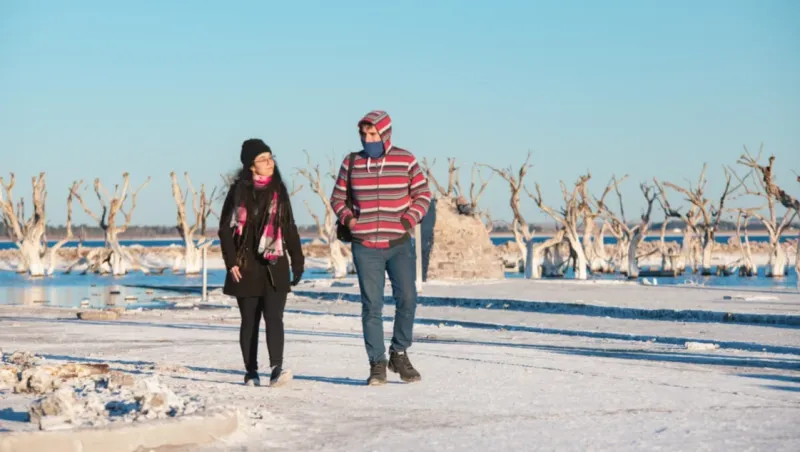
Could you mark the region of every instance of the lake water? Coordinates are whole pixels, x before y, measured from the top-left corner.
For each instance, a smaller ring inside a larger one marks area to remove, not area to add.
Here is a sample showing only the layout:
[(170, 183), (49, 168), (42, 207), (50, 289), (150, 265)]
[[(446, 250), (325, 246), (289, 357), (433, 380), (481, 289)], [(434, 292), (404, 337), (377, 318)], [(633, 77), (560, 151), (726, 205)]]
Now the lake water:
[[(165, 290), (152, 290), (140, 286), (183, 287), (196, 293), (202, 284), (202, 277), (169, 274), (157, 275), (146, 275), (136, 272), (121, 277), (73, 274), (42, 278), (34, 278), (11, 272), (0, 272), (0, 304), (39, 305), (73, 307), (125, 306), (129, 309), (144, 308), (165, 308), (174, 306), (167, 299), (176, 297), (180, 292)], [(764, 289), (797, 290), (798, 277), (793, 268), (785, 278), (765, 278), (761, 267), (759, 277), (744, 278), (736, 276), (724, 277), (706, 277), (698, 275), (687, 275), (674, 278), (655, 278), (658, 285), (692, 285), (696, 286)], [(209, 291), (224, 284), (225, 270), (209, 270), (208, 275)], [(318, 269), (309, 269), (303, 276), (309, 278), (330, 278), (330, 274)], [(595, 275), (591, 278), (625, 280), (621, 275)], [(508, 272), (506, 278), (523, 278), (522, 273)], [(572, 278), (569, 272), (565, 278)], [(647, 278), (651, 283), (654, 278)]]
[[(146, 275), (136, 272), (120, 277), (105, 275), (58, 274), (54, 277), (40, 278), (31, 278), (26, 275), (0, 271), (0, 304), (48, 305), (74, 307), (98, 307), (122, 304), (133, 310), (138, 307), (153, 308), (172, 306), (164, 298), (176, 296), (174, 291), (155, 291), (133, 286), (179, 286), (197, 288), (202, 284), (201, 276), (186, 277), (178, 274)], [(672, 278), (655, 278), (657, 285), (689, 285), (715, 287), (734, 287), (767, 289), (798, 290), (798, 276), (792, 267), (785, 278), (764, 278), (764, 268), (759, 268), (759, 277), (748, 278), (736, 276), (720, 277), (687, 274), (683, 276)], [(179, 240), (132, 240), (122, 241), (123, 246), (139, 245), (147, 247), (181, 245)], [(208, 284), (212, 288), (224, 284), (225, 270), (208, 270)], [(330, 278), (330, 274), (318, 269), (307, 269), (304, 278), (325, 279)], [(624, 280), (622, 275), (591, 275), (592, 279), (605, 279)], [(514, 239), (505, 237), (494, 237), (493, 242), (497, 245)], [(83, 246), (103, 246), (103, 241), (86, 241)], [(522, 274), (515, 272), (506, 272), (506, 278), (523, 278)], [(0, 243), (0, 249), (14, 247), (13, 243)], [(752, 241), (766, 241), (767, 236), (755, 236)], [(606, 237), (606, 243), (614, 243), (613, 237)], [(717, 237), (722, 244), (727, 241), (727, 237)], [(669, 237), (670, 241), (680, 241), (681, 237)], [(544, 241), (547, 237), (537, 237), (535, 241)], [(648, 237), (649, 240), (658, 240), (658, 237)], [(564, 278), (572, 278), (571, 271)], [(652, 282), (654, 278), (646, 278)]]
[(8, 304), (32, 306), (53, 306), (73, 308), (99, 308), (121, 306), (131, 309), (143, 308), (148, 309), (167, 308), (172, 304), (165, 302), (166, 298), (175, 296), (175, 292), (152, 290), (135, 287), (128, 287), (118, 284), (118, 281), (106, 281), (101, 285), (92, 285), (77, 280), (67, 281), (63, 280), (56, 284), (48, 283), (57, 281), (56, 277), (48, 280), (37, 281), (24, 285), (11, 285), (0, 287), (0, 304)]

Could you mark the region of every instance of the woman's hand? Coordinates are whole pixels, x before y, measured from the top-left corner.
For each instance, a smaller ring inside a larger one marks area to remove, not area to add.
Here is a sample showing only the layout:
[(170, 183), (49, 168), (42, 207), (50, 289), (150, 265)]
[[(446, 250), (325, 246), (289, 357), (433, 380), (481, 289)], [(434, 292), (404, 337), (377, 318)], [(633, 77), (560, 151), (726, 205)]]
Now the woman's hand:
[(296, 271), (292, 270), (293, 277), (290, 283), (292, 285), (290, 286), (295, 286), (299, 284), (299, 283), (302, 279), (303, 273), (303, 271), (304, 270), (300, 269)]
[(231, 267), (230, 272), (232, 276), (234, 281), (238, 283), (242, 278), (242, 276), (240, 270), (238, 266), (235, 266)]

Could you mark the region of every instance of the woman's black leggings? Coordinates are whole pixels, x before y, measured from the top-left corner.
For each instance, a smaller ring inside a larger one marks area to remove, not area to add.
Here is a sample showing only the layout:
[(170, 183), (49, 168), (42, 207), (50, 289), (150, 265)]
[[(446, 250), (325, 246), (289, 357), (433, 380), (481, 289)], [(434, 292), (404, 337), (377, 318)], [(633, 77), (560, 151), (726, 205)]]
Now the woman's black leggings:
[(259, 297), (236, 297), (241, 315), (240, 344), (246, 371), (251, 374), (256, 373), (258, 369), (258, 342), (260, 322), (262, 315), (265, 321), (267, 346), (270, 360), (270, 367), (283, 365), (284, 339), (283, 315), (287, 298), (287, 293), (272, 293)]

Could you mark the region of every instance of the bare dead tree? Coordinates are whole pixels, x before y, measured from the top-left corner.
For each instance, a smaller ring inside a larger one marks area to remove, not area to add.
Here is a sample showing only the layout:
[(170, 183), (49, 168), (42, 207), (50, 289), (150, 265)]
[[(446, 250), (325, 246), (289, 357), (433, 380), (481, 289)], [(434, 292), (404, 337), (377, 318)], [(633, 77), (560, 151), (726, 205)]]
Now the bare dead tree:
[(57, 255), (59, 251), (63, 246), (74, 238), (72, 227), (72, 209), (73, 199), (83, 183), (82, 179), (81, 181), (75, 181), (70, 188), (67, 200), (67, 215), (65, 229), (66, 227), (65, 235), (55, 244), (48, 250), (49, 260), (49, 266), (47, 272), (48, 275), (52, 275), (55, 271)]
[(676, 220), (672, 217), (671, 217), (661, 201), (660, 201), (660, 196), (656, 198), (659, 199), (660, 203), (664, 211), (664, 218), (660, 230), (658, 251), (661, 255), (661, 271), (675, 271), (676, 265), (676, 259), (681, 255), (666, 242), (666, 233), (670, 223)]
[(462, 201), (467, 203), (472, 214), (476, 216), (482, 220), (487, 231), (491, 233), (493, 226), (492, 219), (488, 209), (480, 209), (479, 202), (491, 179), (494, 173), (490, 172), (488, 177), (484, 178), (480, 169), (480, 165), (474, 164), (471, 170), (469, 193), (469, 200), (467, 200), (460, 182), (460, 168), (454, 167), (455, 159), (451, 160), (451, 166), (454, 170), (454, 174), (451, 173), (452, 180), (454, 180), (454, 193), (459, 199), (458, 203), (461, 203), (460, 199), (463, 197), (464, 201)]
[(617, 268), (623, 273), (627, 273), (627, 267), (629, 244), (631, 236), (630, 229), (625, 214), (623, 199), (619, 188), (620, 184), (627, 179), (627, 174), (619, 179), (614, 175), (612, 175), (612, 182), (618, 202), (619, 210), (619, 216), (613, 212), (608, 204), (604, 203), (602, 207), (605, 224), (608, 225), (608, 229), (615, 238), (616, 242), (614, 249), (612, 258), (615, 263)]
[(295, 181), (292, 181), (292, 184), (290, 189), (289, 190), (289, 196), (292, 197), (296, 195), (298, 193), (304, 188), (303, 184), (298, 185), (297, 186)]
[(672, 266), (673, 271), (680, 274), (688, 267), (696, 269), (698, 264), (697, 253), (698, 255), (697, 239), (699, 234), (697, 225), (700, 219), (699, 210), (695, 205), (691, 204), (685, 213), (681, 213), (679, 209), (672, 207), (668, 199), (666, 192), (663, 187), (655, 177), (653, 180), (658, 191), (660, 204), (664, 212), (666, 217), (674, 219), (681, 220), (684, 224), (679, 256), (673, 261)]
[(597, 218), (602, 216), (606, 203), (606, 198), (611, 192), (612, 188), (616, 187), (621, 180), (625, 180), (627, 176), (626, 174), (619, 182), (613, 177), (607, 185), (600, 197), (592, 199), (589, 195), (586, 183), (581, 186), (579, 194), (581, 198), (581, 202), (587, 207), (582, 211), (583, 237), (582, 242), (590, 271), (608, 273), (613, 271), (613, 265), (611, 261), (607, 256), (605, 249), (604, 241), (606, 226), (606, 222), (602, 223), (600, 228), (597, 228)]
[[(556, 277), (563, 276), (567, 269), (569, 262), (568, 253), (562, 253), (561, 248), (564, 243), (566, 230), (563, 228), (558, 228), (554, 235), (535, 247), (529, 245), (533, 252), (528, 252), (529, 262), (526, 262), (526, 273), (529, 266), (532, 277), (539, 278), (543, 276)], [(541, 261), (541, 266), (536, 264)]]
[(757, 268), (753, 261), (752, 254), (747, 227), (750, 219), (750, 216), (745, 212), (739, 211), (737, 216), (736, 229), (737, 242), (742, 255), (741, 260), (741, 264), (739, 267), (739, 272), (740, 276), (752, 276), (757, 275)]
[(556, 221), (565, 232), (565, 238), (569, 243), (571, 249), (570, 253), (574, 262), (575, 278), (583, 280), (588, 278), (588, 264), (583, 245), (580, 240), (578, 230), (578, 225), (583, 216), (586, 209), (591, 209), (590, 205), (581, 197), (581, 193), (585, 191), (587, 182), (591, 179), (591, 174), (587, 173), (576, 181), (573, 190), (569, 191), (562, 180), (561, 188), (564, 205), (559, 212), (544, 203), (539, 184), (535, 184), (536, 194), (528, 193), (538, 207)]
[[(502, 178), (509, 184), (510, 192), (510, 199), (509, 203), (513, 214), (512, 230), (521, 256), (526, 257), (526, 261), (530, 260), (528, 256), (529, 243), (532, 243), (533, 237), (533, 232), (521, 212), (520, 206), (521, 198), (521, 194), (524, 188), (524, 180), (529, 170), (533, 165), (529, 163), (532, 153), (528, 152), (526, 159), (520, 167), (515, 177), (514, 170), (510, 167), (506, 169), (500, 169), (484, 164), (480, 164), (477, 166), (487, 168)], [(537, 277), (535, 273), (530, 277)]]
[[(298, 169), (297, 173), (307, 181), (311, 190), (321, 201), (324, 211), (324, 224), (306, 201), (305, 205), (316, 224), (319, 240), (328, 246), (330, 258), (330, 268), (334, 278), (344, 278), (348, 273), (349, 261), (346, 254), (344, 245), (337, 237), (336, 217), (328, 196), (328, 191), (324, 186), (319, 164), (314, 164), (309, 154), (305, 150), (308, 168)], [(330, 159), (327, 177), (331, 182), (335, 182), (336, 169), (334, 160)]]
[[(488, 177), (484, 178), (480, 170), (480, 165), (474, 164), (471, 170), (469, 193), (469, 205), (473, 211), (478, 211), (479, 201), (487, 187), (494, 173), (490, 172)], [(455, 180), (454, 184), (455, 188), (455, 193), (459, 196), (464, 196), (464, 192), (460, 183), (459, 168), (455, 168)], [(476, 177), (478, 181), (476, 183)]]
[(460, 168), (456, 166), (456, 162), (455, 158), (448, 158), (449, 167), (448, 170), (448, 183), (445, 189), (440, 185), (433, 174), (433, 166), (435, 166), (436, 160), (435, 158), (429, 165), (427, 158), (424, 158), (422, 163), (421, 168), (433, 190), (434, 194), (442, 198), (447, 199), (453, 198), (456, 194), (456, 187), (458, 183), (458, 173)]
[[(199, 192), (195, 189), (188, 172), (183, 173), (186, 183), (186, 188), (183, 192), (175, 172), (170, 172), (173, 198), (176, 204), (177, 209), (176, 228), (181, 238), (184, 242), (184, 275), (195, 275), (200, 273), (202, 265), (201, 258), (203, 249), (209, 247), (214, 239), (206, 236), (208, 217), (214, 213), (212, 205), (220, 199), (216, 187), (207, 195), (205, 185), (201, 184)], [(190, 198), (192, 212), (191, 217), (187, 211), (187, 202)], [(176, 270), (178, 266), (176, 261)]]
[(20, 197), (15, 206), (13, 190), (16, 184), (15, 174), (11, 172), (8, 183), (0, 176), (0, 180), (3, 190), (0, 194), (0, 206), (6, 231), (10, 239), (14, 241), (21, 255), (21, 259), (16, 270), (21, 273), (27, 273), (31, 276), (40, 277), (45, 275), (45, 269), (42, 260), (46, 252), (46, 242), (44, 238), (46, 226), (45, 204), (47, 195), (44, 171), (38, 177), (32, 177), (32, 193), (33, 209), (30, 216), (26, 218), (24, 198)]
[(640, 223), (636, 225), (630, 230), (632, 234), (629, 245), (628, 258), (628, 269), (627, 273), (629, 278), (638, 278), (639, 273), (638, 256), (637, 251), (649, 231), (650, 221), (653, 205), (656, 199), (656, 195), (651, 187), (643, 183), (639, 186), (647, 202), (645, 211), (640, 217)]
[(612, 185), (617, 196), (619, 205), (619, 215), (614, 212), (607, 203), (602, 204), (602, 211), (612, 233), (618, 241), (614, 254), (621, 272), (631, 278), (637, 278), (639, 274), (638, 256), (638, 249), (647, 234), (651, 220), (652, 208), (656, 196), (651, 187), (646, 184), (640, 184), (640, 188), (645, 198), (646, 204), (645, 210), (640, 217), (640, 222), (632, 226), (628, 223), (625, 213), (622, 196), (619, 188), (620, 184), (626, 177), (619, 179), (612, 175)]
[[(763, 199), (766, 204), (767, 217), (759, 213), (765, 207), (742, 209), (738, 209), (759, 220), (768, 231), (770, 248), (770, 255), (767, 276), (772, 277), (781, 277), (785, 275), (788, 262), (786, 254), (781, 243), (781, 237), (785, 230), (800, 213), (800, 201), (778, 186), (774, 179), (774, 167), (775, 159), (774, 155), (769, 157), (768, 164), (763, 166), (759, 164), (763, 151), (763, 144), (754, 158), (744, 146), (744, 153), (740, 157), (737, 163), (751, 169), (743, 179), (736, 175), (744, 189), (745, 195), (751, 195)], [(776, 213), (779, 205), (787, 210), (779, 221)], [(797, 262), (797, 258), (800, 258), (800, 237), (799, 235), (797, 249), (796, 266), (800, 271), (800, 266)], [(753, 188), (747, 183), (748, 178), (755, 180)]]
[[(101, 214), (97, 215), (94, 211), (87, 206), (82, 196), (77, 193), (73, 193), (87, 214), (94, 219), (104, 233), (105, 247), (102, 253), (98, 253), (90, 264), (90, 271), (107, 273), (106, 263), (110, 268), (110, 272), (114, 275), (123, 275), (127, 273), (130, 265), (130, 269), (138, 269), (147, 274), (148, 269), (144, 266), (119, 244), (119, 235), (125, 232), (131, 223), (133, 213), (136, 207), (136, 199), (140, 190), (146, 186), (150, 180), (149, 175), (142, 185), (129, 194), (129, 173), (124, 172), (122, 186), (116, 184), (112, 196), (102, 184), (99, 178), (95, 178), (93, 186), (95, 193), (101, 206)], [(117, 222), (117, 216), (120, 212), (123, 216), (123, 222), (120, 226)], [(130, 195), (130, 205), (127, 210), (123, 206), (128, 199)]]
[(717, 233), (724, 209), (725, 200), (731, 193), (735, 192), (738, 187), (731, 188), (731, 175), (727, 168), (723, 168), (726, 180), (725, 186), (717, 204), (712, 203), (706, 196), (706, 188), (707, 180), (705, 176), (708, 164), (704, 164), (697, 185), (693, 187), (691, 183), (685, 188), (670, 182), (664, 182), (664, 186), (684, 195), (686, 200), (698, 210), (701, 221), (696, 222), (696, 227), (702, 235), (702, 258), (700, 267), (703, 274), (711, 274), (711, 261)]
[[(795, 245), (795, 266), (796, 274), (798, 278), (798, 286), (800, 286), (800, 231), (799, 229), (797, 239)], [(798, 209), (798, 198), (794, 198), (793, 204), (795, 207), (796, 216), (800, 218), (800, 209)], [(800, 176), (797, 176), (797, 182), (800, 182)]]
[(531, 156), (531, 152), (529, 152), (525, 161), (521, 166), (516, 177), (513, 175), (514, 171), (511, 167), (504, 169), (499, 169), (488, 165), (480, 164), (480, 166), (488, 168), (496, 174), (508, 182), (510, 190), (510, 199), (509, 203), (513, 214), (512, 230), (521, 255), (526, 256), (526, 243), (533, 239), (533, 233), (521, 212), (520, 206), (521, 198), (521, 193), (524, 188), (524, 179), (530, 169), (533, 165), (529, 163)]

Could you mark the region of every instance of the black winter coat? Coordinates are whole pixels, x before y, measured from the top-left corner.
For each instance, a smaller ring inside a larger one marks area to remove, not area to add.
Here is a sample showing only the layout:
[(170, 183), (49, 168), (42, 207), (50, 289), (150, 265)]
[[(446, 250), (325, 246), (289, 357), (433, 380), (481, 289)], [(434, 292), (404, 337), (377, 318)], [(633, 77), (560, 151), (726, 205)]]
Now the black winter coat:
[[(221, 250), (227, 271), (223, 293), (230, 296), (241, 297), (256, 297), (276, 292), (287, 293), (291, 291), (290, 261), (293, 274), (302, 274), (304, 267), (304, 258), (299, 233), (292, 213), (291, 202), (287, 206), (289, 221), (288, 230), (283, 230), (285, 254), (274, 264), (270, 265), (257, 250), (259, 241), (263, 231), (263, 225), (254, 224), (263, 219), (264, 215), (253, 215), (254, 209), (265, 209), (265, 191), (254, 189), (255, 200), (246, 203), (248, 211), (244, 236), (234, 238), (231, 223), (231, 216), (234, 212), (234, 190), (232, 186), (222, 208), (220, 217), (219, 234)], [(246, 265), (240, 269), (243, 278), (237, 283), (233, 279), (229, 269), (236, 265), (237, 244), (244, 239)]]

